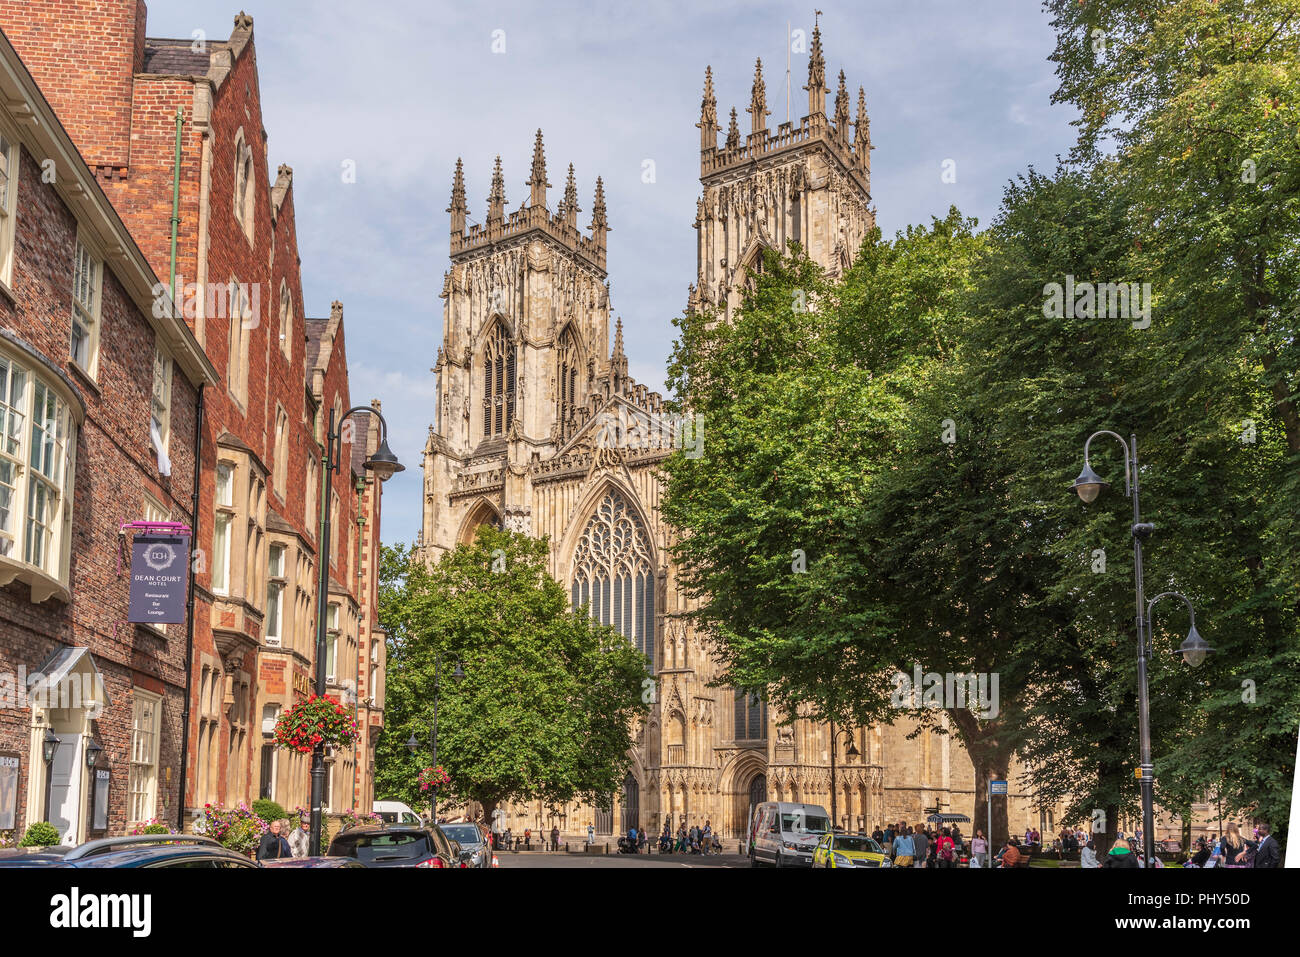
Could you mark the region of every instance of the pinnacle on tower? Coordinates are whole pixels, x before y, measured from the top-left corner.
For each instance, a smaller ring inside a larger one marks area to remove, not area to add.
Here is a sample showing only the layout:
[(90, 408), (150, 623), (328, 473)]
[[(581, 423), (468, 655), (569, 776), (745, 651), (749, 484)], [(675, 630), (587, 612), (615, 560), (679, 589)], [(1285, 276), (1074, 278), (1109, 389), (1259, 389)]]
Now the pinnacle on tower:
[(573, 164), (569, 163), (564, 198), (559, 211), (561, 219), (570, 224), (576, 226), (577, 215), (580, 210), (577, 203), (577, 191)]
[(696, 124), (701, 131), (701, 151), (715, 150), (717, 146), (718, 123), (711, 66), (706, 67), (705, 89), (702, 102), (700, 122)]
[(488, 223), (503, 221), (505, 201), (504, 182), (499, 154), (495, 160), (494, 170), (489, 198)]
[(808, 113), (810, 117), (825, 113), (827, 88), (825, 86), (825, 63), (822, 51), (819, 25), (815, 25), (809, 63), (808, 84), (803, 88), (809, 92)]
[(546, 190), (551, 184), (547, 181), (542, 132), (539, 127), (536, 134), (530, 179), (526, 183), (530, 188), (530, 206), (546, 207)]
[(450, 228), (452, 235), (464, 234), (467, 210), (462, 161), (458, 156), (455, 169), (450, 205), (446, 211), (451, 214)]
[(624, 357), (623, 328), (622, 330), (621, 316), (616, 319), (616, 326), (615, 339), (612, 356), (616, 358)]
[(860, 86), (859, 90), (855, 128), (854, 151), (860, 163), (869, 164), (869, 152), (871, 148), (869, 119), (866, 109), (864, 89)]
[(762, 71), (761, 58), (757, 58), (755, 76), (751, 94), (751, 104), (746, 111), (751, 113), (752, 123), (752, 134), (757, 134), (766, 131), (766, 118), (769, 114), (766, 105), (766, 89)]
[(730, 122), (727, 137), (725, 143), (726, 149), (730, 150), (738, 148), (740, 144), (740, 136), (737, 119), (737, 110), (733, 107), (730, 114)]
[(610, 361), (610, 367), (616, 391), (622, 391), (626, 382), (628, 374), (628, 360), (624, 351), (621, 317), (616, 319), (615, 339)]
[(835, 130), (837, 135), (846, 142), (848, 141), (849, 111), (849, 100), (847, 91), (844, 72), (842, 69), (839, 74), (837, 91), (835, 100), (834, 113)]
[(592, 221), (589, 227), (592, 231), (593, 239), (599, 247), (604, 248), (606, 241), (606, 234), (609, 229), (606, 213), (607, 213), (602, 178), (598, 176), (596, 184)]

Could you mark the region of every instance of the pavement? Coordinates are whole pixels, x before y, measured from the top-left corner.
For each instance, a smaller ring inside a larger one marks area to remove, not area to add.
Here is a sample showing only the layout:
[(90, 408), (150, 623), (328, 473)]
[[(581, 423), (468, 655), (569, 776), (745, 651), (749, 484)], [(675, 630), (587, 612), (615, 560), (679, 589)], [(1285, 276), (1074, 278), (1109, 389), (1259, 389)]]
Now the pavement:
[(529, 851), (514, 852), (497, 850), (499, 869), (518, 868), (653, 868), (750, 867), (748, 859), (739, 854), (698, 855), (630, 855), (611, 853), (607, 855), (597, 854)]

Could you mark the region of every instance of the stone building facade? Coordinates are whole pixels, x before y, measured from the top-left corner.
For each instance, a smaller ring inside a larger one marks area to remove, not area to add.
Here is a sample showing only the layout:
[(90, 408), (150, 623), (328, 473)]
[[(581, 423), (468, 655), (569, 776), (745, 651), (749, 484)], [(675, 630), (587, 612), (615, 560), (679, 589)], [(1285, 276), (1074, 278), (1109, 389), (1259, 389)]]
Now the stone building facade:
[[(717, 666), (684, 616), (691, 609), (667, 550), (673, 534), (659, 514), (659, 465), (676, 445), (707, 444), (707, 426), (667, 420), (662, 398), (629, 377), (620, 319), (610, 337), (611, 299), (606, 267), (608, 212), (598, 177), (587, 234), (579, 229), (578, 193), (571, 164), (555, 212), (547, 206), (548, 175), (541, 132), (537, 133), (526, 204), (506, 214), (504, 177), (497, 159), (484, 223), (468, 228), (464, 173), (458, 161), (451, 197), (451, 266), (444, 280), (444, 337), (436, 359), (438, 405), (424, 453), (422, 555), (431, 562), (487, 523), (550, 538), (550, 573), (601, 620), (614, 625), (651, 659), (657, 694), (648, 719), (636, 728), (630, 771), (609, 812), (586, 806), (544, 807), (539, 802), (505, 807), (509, 827), (581, 832), (591, 822), (600, 833), (709, 821), (729, 837), (744, 832), (751, 803), (768, 799), (830, 804), (830, 727), (770, 712), (763, 701), (711, 686)], [(697, 276), (687, 306), (728, 315), (739, 304), (750, 269), (761, 267), (760, 252), (795, 240), (834, 277), (848, 266), (874, 221), (870, 189), (870, 134), (863, 90), (858, 90), (855, 122), (843, 73), (829, 114), (819, 29), (809, 54), (808, 115), (770, 130), (761, 60), (751, 90), (750, 132), (742, 138), (734, 109), (722, 144), (711, 69), (706, 72), (700, 120), (702, 194), (696, 209)], [(915, 725), (898, 724), (840, 730), (836, 780), (840, 824), (856, 828), (901, 819), (920, 821), (928, 808), (971, 815), (974, 805), (973, 767), (951, 735), (928, 732), (907, 740)], [(1012, 784), (1011, 826), (1039, 825), (1039, 816)]]
[[(207, 803), (230, 805), (269, 796), (289, 809), (308, 803), (310, 758), (273, 747), (270, 736), (277, 716), (313, 691), (320, 570), (318, 548), (326, 420), (350, 407), (341, 303), (323, 320), (306, 318), (298, 250), (292, 169), (283, 165), (270, 176), (252, 17), (239, 13), (227, 40), (149, 38), (143, 0), (0, 0), (0, 22), (157, 274), (170, 269), (173, 165), (179, 147), (176, 299), (192, 332), (221, 378), (204, 396), (200, 502), (195, 543), (196, 600), (190, 701), (182, 720), (188, 729), (184, 802), (191, 817)], [(364, 413), (348, 421), (330, 507), (334, 531), (328, 571), (330, 693), (358, 711), (372, 733), (382, 722), (382, 692), (360, 698), (358, 685), (375, 667), (373, 553), (379, 524), (380, 492), (360, 463), (374, 447), (376, 423)], [(329, 755), (328, 811), (368, 810), (374, 735), (368, 732), (363, 746)]]
[[(20, 838), (30, 824), (47, 819), (66, 845), (124, 831), (132, 821), (174, 815), (178, 809), (186, 682), (184, 625), (129, 623), (131, 522), (169, 520), (192, 526), (201, 389), (217, 384), (218, 373), (184, 320), (157, 304), (155, 272), (6, 37), (0, 35), (0, 837)], [(188, 559), (182, 550), (171, 557), (183, 569)]]

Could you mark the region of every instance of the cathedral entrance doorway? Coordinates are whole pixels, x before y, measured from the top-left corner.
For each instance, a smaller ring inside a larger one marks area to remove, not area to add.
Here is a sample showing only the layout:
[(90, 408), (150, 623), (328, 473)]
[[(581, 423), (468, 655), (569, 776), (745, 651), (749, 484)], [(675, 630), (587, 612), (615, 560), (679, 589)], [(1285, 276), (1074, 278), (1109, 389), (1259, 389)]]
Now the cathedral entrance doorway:
[(639, 787), (634, 776), (629, 772), (625, 779), (623, 788), (622, 821), (621, 833), (625, 835), (632, 826), (641, 827), (639, 812)]

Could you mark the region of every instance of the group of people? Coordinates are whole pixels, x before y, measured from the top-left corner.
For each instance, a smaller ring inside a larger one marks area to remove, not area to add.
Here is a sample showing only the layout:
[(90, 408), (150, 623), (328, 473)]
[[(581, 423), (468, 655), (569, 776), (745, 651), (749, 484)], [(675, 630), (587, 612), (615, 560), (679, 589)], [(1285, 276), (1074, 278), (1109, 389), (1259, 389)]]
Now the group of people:
[(274, 820), (270, 823), (268, 829), (261, 837), (256, 855), (258, 861), (286, 858), (304, 858), (309, 856), (310, 836), (310, 821), (306, 818), (301, 818), (297, 828), (292, 828), (289, 819)]
[[(890, 824), (884, 828), (877, 826), (871, 837), (886, 851), (894, 867), (952, 868), (959, 862), (965, 851), (965, 842), (958, 825), (935, 827), (927, 824), (913, 826), (901, 821), (898, 825)], [(972, 854), (987, 853), (987, 843), (981, 831), (977, 831), (970, 848)]]
[[(502, 831), (492, 833), (491, 838), (493, 842), (494, 848), (509, 850), (531, 850), (534, 845), (534, 833), (531, 828), (525, 828), (521, 836), (515, 836), (508, 826)], [(561, 836), (559, 827), (553, 825), (549, 834), (549, 844), (545, 830), (537, 832), (536, 839), (537, 846), (542, 850), (559, 850)]]

